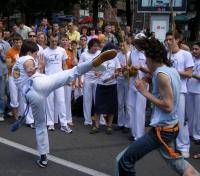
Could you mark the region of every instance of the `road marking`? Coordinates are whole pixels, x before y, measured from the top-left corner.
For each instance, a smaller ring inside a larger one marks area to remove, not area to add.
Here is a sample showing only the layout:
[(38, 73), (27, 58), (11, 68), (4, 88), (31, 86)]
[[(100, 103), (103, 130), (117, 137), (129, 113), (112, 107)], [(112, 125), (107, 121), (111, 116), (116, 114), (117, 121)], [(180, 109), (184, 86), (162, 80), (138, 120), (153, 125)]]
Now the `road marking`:
[[(83, 173), (85, 173), (92, 176), (110, 176), (110, 175), (100, 172), (90, 168), (88, 168), (84, 166), (74, 163), (70, 161), (65, 160), (52, 155), (48, 155), (48, 160), (61, 165), (66, 167), (71, 168), (75, 170), (77, 170)], [(34, 155), (39, 156), (38, 152), (34, 149), (23, 145), (9, 140), (4, 138), (0, 137), (0, 143), (5, 144), (12, 147), (26, 152)]]

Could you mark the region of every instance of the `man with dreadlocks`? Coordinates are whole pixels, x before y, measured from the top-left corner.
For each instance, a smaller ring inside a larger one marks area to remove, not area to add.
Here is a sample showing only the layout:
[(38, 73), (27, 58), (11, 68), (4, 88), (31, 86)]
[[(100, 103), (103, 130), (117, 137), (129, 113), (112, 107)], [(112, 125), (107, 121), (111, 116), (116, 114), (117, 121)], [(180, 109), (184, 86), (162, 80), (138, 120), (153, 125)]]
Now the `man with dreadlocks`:
[(179, 129), (178, 124), (177, 109), (180, 96), (181, 84), (180, 77), (178, 73), (174, 68), (170, 68), (171, 64), (167, 57), (167, 53), (164, 47), (158, 40), (154, 39), (140, 39), (145, 41), (145, 45), (141, 46), (145, 53), (147, 59), (146, 63), (149, 69), (152, 74), (153, 93), (148, 92), (146, 84), (143, 80), (139, 79), (135, 80), (135, 86), (140, 93), (154, 104), (154, 109), (152, 115), (150, 124), (152, 127), (146, 134), (131, 144), (122, 152), (117, 156), (117, 167), (118, 171), (115, 175), (126, 176), (136, 176), (135, 167), (135, 163), (144, 156), (150, 152), (156, 149), (160, 149), (162, 155), (165, 159), (168, 164), (180, 175), (187, 176), (195, 176), (200, 175), (181, 155), (175, 148), (175, 140), (178, 134)]

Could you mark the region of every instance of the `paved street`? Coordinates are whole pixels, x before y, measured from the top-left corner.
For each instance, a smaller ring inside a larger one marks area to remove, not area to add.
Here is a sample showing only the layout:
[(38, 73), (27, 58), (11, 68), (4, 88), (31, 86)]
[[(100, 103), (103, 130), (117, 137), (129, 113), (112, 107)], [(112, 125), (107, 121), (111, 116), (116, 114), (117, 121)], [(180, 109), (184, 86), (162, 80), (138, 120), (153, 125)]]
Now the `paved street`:
[[(55, 132), (49, 132), (51, 154), (49, 160), (49, 166), (45, 169), (41, 169), (34, 163), (37, 158), (35, 148), (34, 130), (24, 126), (21, 129), (14, 133), (9, 131), (9, 126), (11, 122), (11, 119), (6, 119), (6, 121), (0, 123), (0, 164), (0, 176), (46, 176), (44, 175), (53, 176), (70, 176), (107, 175), (114, 175), (114, 161), (115, 157), (123, 148), (129, 144), (128, 138), (128, 134), (123, 134), (120, 132), (114, 132), (113, 135), (106, 135), (103, 130), (99, 133), (94, 135), (89, 134), (89, 128), (84, 126), (81, 118), (75, 118), (75, 126), (73, 129), (73, 134), (67, 135), (60, 131), (58, 127)], [(148, 155), (138, 162), (136, 166), (137, 170), (137, 175), (142, 176), (176, 176), (177, 174), (170, 170), (162, 159), (157, 151), (156, 151)], [(200, 170), (199, 160), (189, 159), (190, 162), (199, 170)], [(192, 145), (191, 152), (192, 153), (200, 151), (200, 147)], [(4, 143), (8, 143), (14, 146), (9, 146)], [(27, 153), (21, 150), (27, 150)]]

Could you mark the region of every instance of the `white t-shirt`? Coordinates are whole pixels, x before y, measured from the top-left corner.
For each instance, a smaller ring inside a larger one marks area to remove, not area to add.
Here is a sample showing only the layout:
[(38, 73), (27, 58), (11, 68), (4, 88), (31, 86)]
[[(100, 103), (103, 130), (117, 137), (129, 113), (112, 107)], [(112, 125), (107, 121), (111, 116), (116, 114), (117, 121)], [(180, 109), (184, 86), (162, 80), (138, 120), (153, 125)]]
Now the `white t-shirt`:
[[(126, 54), (126, 57), (124, 53), (120, 52), (117, 54), (117, 57), (120, 63), (121, 68), (127, 65), (127, 62), (130, 56), (130, 52), (131, 53), (129, 50)], [(118, 79), (124, 79), (126, 78), (122, 75), (120, 75), (119, 74)]]
[(110, 78), (115, 74), (115, 70), (119, 68), (121, 68), (120, 63), (118, 57), (113, 58), (115, 59), (109, 60), (107, 61), (102, 64), (102, 65), (106, 67), (106, 70), (102, 72), (101, 71), (102, 75), (101, 75), (98, 80), (98, 84), (105, 85), (112, 85), (117, 83), (117, 82), (116, 78), (114, 78), (108, 81), (104, 82), (105, 80)]
[[(100, 54), (101, 51), (98, 50), (96, 53), (92, 54), (87, 51), (86, 50), (83, 54), (82, 52), (79, 62), (80, 63), (88, 61), (91, 61)], [(84, 80), (91, 81), (97, 81), (95, 80), (99, 77), (95, 76), (95, 71), (90, 71), (84, 74)]]
[(67, 60), (67, 54), (65, 50), (66, 49), (64, 49), (60, 47), (58, 45), (56, 49), (53, 49), (49, 48), (49, 47), (44, 50), (45, 68), (45, 74), (49, 75), (50, 74), (56, 73), (63, 70), (62, 65), (63, 61)]
[[(187, 86), (188, 92), (200, 94), (200, 80), (194, 78), (190, 78), (187, 83)], [(200, 75), (200, 58), (197, 58), (193, 57), (194, 61), (193, 74), (198, 75)]]
[[(171, 55), (171, 59), (173, 62), (173, 66), (178, 72), (181, 71), (179, 72), (185, 71), (186, 68), (189, 68), (194, 66), (194, 63), (191, 53), (190, 53), (187, 51), (180, 49), (178, 52)], [(189, 79), (181, 77), (181, 93), (187, 93), (187, 85), (186, 87), (187, 81)]]
[(28, 82), (33, 78), (28, 76), (27, 75), (23, 65), (25, 62), (26, 61), (31, 59), (32, 60), (35, 62), (34, 58), (32, 56), (26, 55), (28, 56), (23, 56), (18, 58), (15, 65), (13, 67), (12, 72), (12, 76), (16, 70), (19, 72), (19, 77), (17, 78), (16, 79), (13, 75), (14, 79), (16, 85), (23, 94), (25, 94), (25, 92), (30, 83)]

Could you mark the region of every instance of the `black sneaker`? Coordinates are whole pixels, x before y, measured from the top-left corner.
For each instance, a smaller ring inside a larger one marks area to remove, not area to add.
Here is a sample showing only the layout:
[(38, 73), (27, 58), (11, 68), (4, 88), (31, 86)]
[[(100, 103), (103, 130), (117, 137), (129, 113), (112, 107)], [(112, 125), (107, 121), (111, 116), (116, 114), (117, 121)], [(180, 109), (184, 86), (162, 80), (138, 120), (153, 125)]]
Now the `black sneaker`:
[(36, 161), (38, 162), (36, 162), (39, 167), (43, 168), (47, 167), (48, 162), (47, 157), (46, 155), (41, 155), (40, 159), (38, 160)]
[(93, 126), (90, 132), (90, 134), (95, 134), (99, 132), (99, 128), (98, 128), (95, 126)]
[(135, 141), (135, 137), (131, 136), (129, 136), (128, 139), (129, 141), (134, 142)]

